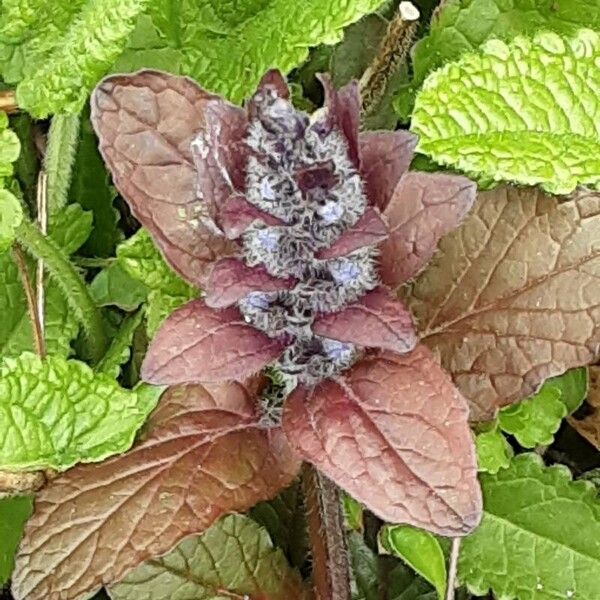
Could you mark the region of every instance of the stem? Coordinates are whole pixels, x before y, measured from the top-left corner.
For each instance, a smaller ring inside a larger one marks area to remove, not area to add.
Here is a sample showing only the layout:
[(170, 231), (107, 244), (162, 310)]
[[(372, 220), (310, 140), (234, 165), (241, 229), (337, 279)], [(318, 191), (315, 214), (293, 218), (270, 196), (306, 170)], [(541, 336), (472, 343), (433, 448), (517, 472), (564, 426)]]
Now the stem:
[(83, 327), (93, 362), (100, 360), (107, 346), (107, 339), (104, 329), (101, 314), (90, 295), (87, 287), (70, 262), (64, 255), (60, 249), (51, 239), (46, 237), (27, 218), (23, 220), (17, 231), (17, 238), (19, 242), (34, 258), (43, 259), (46, 270), (55, 280), (62, 290), (68, 303)]
[[(43, 235), (47, 235), (47, 177), (44, 171), (40, 171), (38, 178), (37, 195), (37, 219), (40, 230)], [(42, 335), (44, 334), (45, 322), (44, 312), (45, 302), (44, 271), (44, 264), (42, 259), (38, 259), (36, 269), (36, 289), (38, 318), (41, 329)]]
[(0, 111), (2, 111), (10, 114), (18, 112), (18, 107), (14, 90), (7, 90), (3, 91), (0, 91)]
[(344, 532), (340, 498), (338, 488), (309, 464), (304, 464), (302, 475), (302, 483), (307, 521), (309, 541), (312, 553), (313, 571), (313, 583), (316, 600), (350, 600), (350, 574)]
[(24, 254), (18, 245), (14, 244), (12, 248), (12, 256), (19, 273), (26, 299), (27, 307), (32, 330), (34, 346), (36, 352), (42, 359), (45, 355), (45, 346), (43, 328), (39, 318), (40, 312), (42, 312), (36, 304), (36, 300), (33, 287), (30, 279)]
[(420, 15), (418, 9), (410, 2), (401, 2), (395, 16), (390, 22), (387, 32), (380, 45), (376, 55), (370, 66), (363, 75), (360, 81), (363, 115), (369, 115), (377, 105), (383, 96), (390, 78), (397, 70), (408, 54), (417, 30), (417, 22)]
[(75, 157), (79, 133), (80, 119), (79, 115), (60, 114), (53, 117), (48, 134), (48, 139), (44, 162), (44, 169), (48, 175), (48, 189), (47, 193), (49, 214), (54, 214), (66, 205)]
[(455, 598), (457, 567), (461, 541), (462, 538), (457, 537), (452, 539), (451, 550), (449, 560), (446, 595), (445, 600), (454, 600)]

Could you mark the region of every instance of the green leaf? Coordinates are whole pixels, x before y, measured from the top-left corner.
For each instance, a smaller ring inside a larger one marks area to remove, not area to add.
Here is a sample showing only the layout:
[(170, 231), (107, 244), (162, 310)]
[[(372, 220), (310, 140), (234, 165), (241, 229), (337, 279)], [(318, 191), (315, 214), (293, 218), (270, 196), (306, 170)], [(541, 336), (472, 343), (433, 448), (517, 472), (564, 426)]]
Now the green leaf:
[[(27, 67), (23, 79), (17, 88), (17, 100), (20, 106), (38, 118), (62, 111), (76, 113), (80, 111), (90, 90), (115, 60), (122, 51), (135, 24), (135, 18), (145, 9), (146, 0), (86, 0), (75, 14), (71, 8), (78, 6), (76, 1), (70, 9), (56, 9), (60, 16), (58, 27), (42, 27), (41, 35), (33, 30), (38, 46), (44, 47), (44, 53), (34, 53), (38, 61)], [(23, 8), (17, 8), (11, 3), (7, 12), (21, 16), (26, 9), (39, 3), (28, 0)], [(3, 31), (7, 28), (6, 19), (10, 18), (7, 14), (0, 26), (0, 39), (4, 39)], [(22, 30), (17, 32), (23, 38), (28, 32)], [(45, 7), (36, 7), (43, 12)]]
[(458, 168), (473, 176), (532, 185), (539, 184), (550, 193), (567, 194), (579, 184), (594, 185), (600, 183), (600, 123), (592, 116), (599, 108), (597, 91), (600, 87), (600, 69), (597, 63), (597, 55), (600, 49), (600, 35), (590, 30), (583, 30), (572, 40), (564, 40), (554, 33), (540, 33), (533, 39), (517, 38), (510, 45), (496, 39), (486, 43), (480, 55), (466, 55), (458, 62), (450, 64), (429, 76), (416, 100), (411, 129), (420, 136), (418, 149), (438, 162)]
[(93, 131), (89, 118), (89, 108), (85, 107), (82, 117), (78, 145), (69, 195), (69, 199), (80, 204), (83, 208), (92, 211), (95, 226), (90, 236), (81, 249), (82, 255), (98, 257), (109, 257), (114, 256), (117, 245), (122, 238), (122, 234), (118, 227), (119, 214), (113, 205), (117, 193), (109, 183), (109, 178), (103, 161), (98, 150), (98, 141)]
[(18, 199), (9, 191), (5, 189), (0, 189), (0, 253), (6, 251), (11, 245), (14, 239), (16, 230), (22, 221), (23, 215), (21, 206)]
[(559, 429), (562, 419), (580, 406), (586, 397), (587, 389), (587, 370), (583, 368), (571, 370), (560, 376), (548, 379), (536, 394), (516, 404), (503, 408), (498, 415), (498, 425), (505, 432), (514, 435), (520, 445), (526, 448), (533, 448), (538, 445), (550, 445), (554, 439), (554, 435)]
[(10, 577), (14, 564), (14, 556), (21, 538), (23, 532), (24, 524), (30, 516), (33, 510), (33, 498), (28, 496), (15, 497), (0, 499), (0, 586), (7, 582)]
[(98, 273), (90, 285), (90, 292), (93, 298), (99, 306), (106, 306), (111, 305), (116, 306), (126, 311), (134, 310), (142, 303), (146, 300), (148, 293), (148, 288), (138, 280), (133, 278), (123, 267), (119, 262), (115, 261), (109, 266)]
[(543, 29), (571, 37), (580, 27), (600, 28), (600, 4), (586, 0), (565, 0), (558, 2), (554, 0), (449, 0), (444, 2), (432, 21), (428, 35), (416, 42), (411, 52), (412, 58), (413, 79), (397, 96), (396, 107), (400, 115), (405, 119), (409, 117), (414, 101), (414, 95), (429, 74), (444, 64), (458, 59), (465, 53), (475, 51), (489, 39), (494, 38), (508, 41), (520, 35), (530, 36)]
[(5, 179), (13, 174), (13, 164), (18, 158), (20, 151), (20, 143), (18, 137), (15, 132), (8, 128), (8, 118), (5, 112), (0, 111), (0, 187), (5, 187)]
[(500, 471), (495, 475), (481, 474), (484, 502), (484, 515), (480, 527), (463, 540), (459, 561), (459, 579), (474, 595), (486, 595), (491, 589), (495, 596), (504, 600), (555, 600), (559, 598), (600, 598), (600, 503), (592, 486), (585, 482), (572, 482), (568, 470), (561, 466), (545, 467), (538, 455), (524, 454), (514, 458), (509, 468)]
[(117, 258), (119, 263), (129, 275), (141, 282), (149, 289), (148, 297), (147, 320), (148, 334), (152, 335), (164, 319), (174, 310), (188, 301), (198, 296), (198, 290), (190, 286), (176, 275), (165, 262), (146, 231), (141, 229), (130, 238), (120, 244), (117, 250)]
[(416, 575), (410, 568), (401, 563), (394, 567), (388, 577), (389, 581), (386, 600), (436, 600), (438, 596), (436, 591), (424, 580)]
[(66, 254), (70, 255), (77, 251), (87, 240), (93, 229), (93, 216), (91, 212), (83, 210), (82, 207), (76, 204), (72, 204), (67, 206), (57, 214), (50, 216), (49, 222), (50, 236), (53, 241), (57, 243)]
[(350, 530), (362, 532), (364, 528), (363, 519), (363, 509), (362, 505), (347, 494), (345, 492), (342, 496), (343, 509), (345, 524)]
[(353, 600), (379, 600), (380, 596), (379, 591), (380, 565), (379, 557), (367, 546), (361, 534), (355, 531), (351, 531), (347, 536), (347, 540), (352, 578), (352, 596)]
[(135, 313), (127, 316), (120, 324), (117, 332), (106, 354), (95, 367), (96, 372), (104, 373), (111, 377), (116, 379), (120, 374), (122, 365), (126, 363), (130, 357), (130, 350), (135, 332), (141, 323), (144, 311), (140, 310)]
[(148, 600), (169, 600), (180, 597), (208, 600), (235, 597), (263, 597), (272, 600), (300, 600), (306, 597), (304, 587), (297, 572), (288, 565), (281, 551), (274, 547), (266, 531), (250, 518), (240, 515), (229, 515), (219, 520), (202, 534), (187, 538), (167, 555), (144, 563), (128, 574), (122, 582), (108, 589), (112, 600), (134, 600), (142, 597)]
[(509, 466), (513, 452), (511, 446), (501, 432), (495, 427), (488, 431), (484, 431), (478, 434), (475, 438), (475, 442), (477, 457), (479, 471), (494, 474), (500, 470)]
[(379, 541), (382, 548), (389, 553), (402, 559), (416, 572), (433, 585), (437, 591), (439, 600), (443, 600), (446, 592), (446, 567), (444, 554), (438, 540), (430, 533), (410, 526), (398, 525), (389, 525), (381, 529), (379, 536)]
[(0, 367), (0, 437), (3, 441), (0, 451), (0, 468), (11, 470), (54, 468), (62, 471), (79, 462), (101, 461), (111, 455), (127, 450), (133, 442), (136, 433), (154, 406), (152, 399), (121, 388), (112, 378), (102, 374), (95, 374), (83, 363), (50, 355), (43, 361), (33, 354), (26, 353), (17, 358), (6, 358)]

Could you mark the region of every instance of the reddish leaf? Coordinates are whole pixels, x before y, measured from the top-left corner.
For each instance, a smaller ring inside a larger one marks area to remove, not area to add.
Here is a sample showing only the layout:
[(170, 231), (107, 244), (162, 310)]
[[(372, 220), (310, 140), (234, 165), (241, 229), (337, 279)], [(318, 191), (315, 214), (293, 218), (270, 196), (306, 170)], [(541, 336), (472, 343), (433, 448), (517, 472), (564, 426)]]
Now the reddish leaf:
[(135, 74), (111, 76), (102, 81), (92, 95), (92, 122), (100, 140), (100, 150), (111, 172), (115, 185), (129, 204), (134, 214), (150, 232), (166, 259), (177, 272), (193, 284), (202, 285), (210, 262), (231, 251), (231, 244), (214, 228), (211, 211), (206, 203), (220, 201), (203, 189), (205, 203), (196, 195), (197, 177), (191, 150), (191, 142), (207, 122), (226, 122), (229, 139), (220, 139), (228, 149), (227, 141), (238, 142), (245, 117), (243, 111), (204, 91), (189, 79), (152, 71), (142, 71)]
[(259, 371), (280, 354), (285, 344), (281, 340), (271, 339), (261, 332), (245, 323), (236, 308), (217, 310), (207, 307), (202, 300), (193, 300), (171, 314), (159, 329), (150, 345), (142, 366), (142, 378), (149, 383), (170, 385), (184, 383), (205, 382), (218, 382), (228, 380), (241, 380)]
[(369, 246), (378, 244), (386, 238), (388, 234), (388, 229), (378, 210), (372, 207), (368, 207), (363, 215), (354, 226), (348, 229), (329, 247), (319, 252), (318, 257), (323, 259), (340, 257), (365, 246)]
[(345, 342), (353, 343), (365, 347), (386, 349), (401, 353), (406, 353), (413, 349), (417, 343), (417, 336), (410, 313), (400, 301), (393, 297), (385, 289), (378, 289), (363, 296), (360, 301), (347, 307), (340, 312), (322, 315), (315, 320), (312, 330), (318, 335)]
[(471, 405), (473, 420), (489, 419), (499, 407), (519, 400), (533, 393), (546, 378), (559, 374), (570, 368), (592, 363), (599, 359), (600, 335), (600, 193), (583, 190), (575, 199), (567, 201), (547, 195), (536, 189), (503, 187), (481, 194), (464, 223), (441, 241), (439, 250), (428, 267), (403, 294), (419, 325), (425, 343), (433, 349)]
[(479, 523), (482, 507), (472, 437), (467, 421), (468, 409), (465, 401), (425, 347), (421, 345), (411, 354), (400, 356), (387, 352), (363, 360), (337, 381), (327, 380), (310, 390), (299, 388), (289, 398), (284, 411), (284, 429), (291, 443), (302, 456), (385, 521), (411, 524), (445, 536), (458, 536), (468, 534)]
[(231, 195), (220, 209), (218, 218), (219, 224), (226, 235), (230, 239), (238, 239), (250, 225), (256, 221), (259, 221), (267, 225), (281, 225), (282, 221), (260, 210), (250, 203), (240, 194), (235, 194)]
[(284, 279), (275, 277), (269, 274), (263, 266), (250, 267), (240, 260), (231, 258), (226, 258), (218, 262), (214, 267), (209, 279), (204, 300), (209, 307), (222, 308), (233, 305), (249, 293), (253, 291), (275, 291), (289, 289), (295, 284), (292, 278)]
[(256, 91), (253, 97), (249, 99), (246, 106), (249, 117), (254, 118), (256, 114), (255, 96), (269, 90), (273, 90), (277, 96), (285, 100), (289, 100), (290, 95), (288, 86), (286, 80), (278, 69), (269, 69), (262, 77), (257, 86)]
[(37, 496), (34, 515), (28, 522), (13, 574), (13, 594), (17, 600), (72, 600), (87, 596), (102, 585), (117, 582), (128, 571), (146, 559), (164, 554), (185, 536), (203, 531), (224, 513), (246, 510), (258, 501), (272, 497), (295, 477), (299, 466), (279, 429), (264, 430), (256, 425), (253, 398), (256, 388), (246, 390), (241, 384), (233, 383), (209, 387), (193, 386), (174, 388), (165, 394), (149, 423), (150, 433), (144, 441), (128, 453), (98, 464), (77, 467), (56, 478)]
[(387, 240), (381, 245), (380, 273), (384, 282), (391, 287), (400, 285), (418, 273), (430, 260), (441, 237), (456, 227), (472, 206), (476, 193), (476, 185), (465, 177), (438, 173), (434, 174), (411, 172), (401, 178), (384, 213), (389, 225), (390, 234)]
[(400, 178), (408, 169), (413, 158), (417, 140), (416, 136), (405, 130), (391, 131), (365, 132), (360, 134), (359, 138), (361, 161), (361, 174), (370, 203), (384, 211)]
[(358, 169), (359, 165), (359, 146), (358, 137), (360, 118), (360, 99), (358, 82), (354, 79), (338, 90), (333, 87), (329, 75), (321, 74), (319, 78), (323, 86), (325, 97), (324, 105), (327, 110), (326, 123), (328, 127), (338, 130), (346, 139), (348, 146), (348, 153), (351, 160)]

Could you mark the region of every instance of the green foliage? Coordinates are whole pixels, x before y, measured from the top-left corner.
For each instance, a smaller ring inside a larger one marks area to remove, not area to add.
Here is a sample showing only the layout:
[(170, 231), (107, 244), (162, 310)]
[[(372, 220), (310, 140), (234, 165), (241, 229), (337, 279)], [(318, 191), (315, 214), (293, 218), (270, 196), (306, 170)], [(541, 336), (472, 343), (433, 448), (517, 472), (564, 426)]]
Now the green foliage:
[(497, 428), (497, 424), (495, 422), (493, 426), (490, 430), (481, 432), (476, 436), (475, 441), (479, 471), (494, 474), (501, 469), (508, 467), (513, 453), (510, 445), (506, 439)]
[(428, 532), (409, 526), (391, 525), (383, 528), (379, 535), (379, 542), (382, 548), (387, 552), (402, 559), (415, 571), (434, 586), (440, 600), (444, 599), (446, 591), (446, 567), (444, 554), (437, 538)]
[(0, 111), (0, 187), (6, 187), (6, 178), (13, 174), (13, 164), (18, 158), (20, 150), (20, 143), (18, 137), (12, 130), (8, 128), (8, 118), (6, 114)]
[(146, 300), (148, 293), (148, 288), (140, 281), (132, 277), (123, 267), (120, 262), (115, 261), (98, 273), (90, 285), (90, 293), (99, 306), (103, 306), (114, 305), (126, 311), (130, 311), (135, 309)]
[(515, 436), (520, 445), (526, 448), (533, 448), (538, 445), (550, 445), (554, 439), (554, 435), (560, 426), (562, 419), (581, 405), (585, 397), (587, 389), (587, 377), (585, 369), (574, 369), (561, 376), (547, 380), (537, 393), (519, 403), (503, 408), (498, 415), (498, 422), (500, 429)]
[(24, 524), (31, 514), (33, 509), (33, 497), (23, 496), (21, 497), (16, 497), (0, 499), (0, 586), (8, 581), (14, 565), (14, 555), (22, 535)]
[(186, 283), (175, 274), (165, 262), (146, 231), (141, 229), (133, 236), (118, 246), (117, 253), (118, 262), (129, 275), (142, 283), (149, 289), (147, 313), (147, 323), (149, 335), (153, 334), (161, 323), (172, 311), (198, 295), (198, 291)]
[(121, 372), (121, 366), (127, 362), (131, 356), (130, 352), (130, 348), (133, 342), (133, 337), (143, 318), (143, 310), (137, 312), (127, 316), (119, 326), (118, 330), (107, 352), (101, 360), (96, 366), (95, 370), (100, 373), (104, 373), (114, 378), (118, 378)]
[(428, 34), (416, 42), (411, 52), (413, 74), (412, 81), (403, 87), (396, 99), (396, 108), (403, 119), (408, 119), (412, 110), (414, 96), (429, 73), (449, 62), (459, 59), (463, 54), (475, 51), (488, 40), (493, 38), (508, 41), (519, 35), (532, 35), (541, 30), (551, 31), (568, 36), (575, 34), (580, 27), (600, 28), (600, 5), (597, 1), (581, 0), (499, 0), (447, 0), (440, 9), (432, 21)]
[(266, 531), (251, 519), (241, 515), (229, 515), (219, 520), (200, 536), (188, 537), (166, 556), (144, 563), (128, 574), (122, 582), (110, 588), (110, 595), (113, 600), (132, 600), (143, 597), (149, 600), (168, 600), (179, 597), (186, 597), (207, 600), (230, 597), (263, 597), (272, 600), (286, 600), (302, 597), (302, 584), (298, 575), (287, 563), (281, 551), (274, 547)]
[(484, 595), (491, 589), (495, 596), (507, 600), (547, 600), (559, 598), (600, 598), (600, 503), (592, 486), (584, 482), (572, 482), (568, 470), (563, 466), (544, 467), (537, 455), (525, 454), (514, 458), (509, 468), (501, 470), (495, 475), (482, 474), (481, 479), (484, 498), (484, 517), (478, 529), (463, 540), (459, 561), (459, 578), (475, 595)]
[(9, 248), (13, 241), (15, 236), (16, 230), (22, 221), (23, 215), (21, 206), (17, 198), (8, 190), (4, 189), (0, 189), (0, 254)]
[(0, 367), (0, 437), (4, 440), (0, 452), (0, 465), (2, 469), (15, 470), (51, 468), (64, 470), (79, 462), (91, 462), (100, 461), (113, 454), (123, 452), (131, 446), (136, 432), (154, 407), (152, 397), (122, 389), (112, 378), (102, 374), (95, 374), (83, 363), (52, 356), (42, 360), (30, 353), (26, 353), (17, 358), (6, 358)]
[(344, 517), (346, 527), (355, 531), (363, 531), (364, 526), (363, 519), (363, 509), (362, 505), (347, 494), (343, 494), (342, 498)]
[(579, 184), (596, 185), (600, 180), (600, 139), (597, 121), (592, 116), (597, 109), (597, 90), (600, 86), (600, 71), (596, 61), (600, 42), (600, 36), (590, 30), (583, 30), (574, 38), (567, 41), (552, 33), (540, 33), (534, 39), (518, 38), (508, 44), (498, 40), (487, 42), (480, 55), (470, 54), (432, 74), (417, 97), (411, 127), (420, 137), (418, 149), (438, 162), (458, 168), (474, 176), (529, 185), (539, 184), (551, 193), (569, 193)]

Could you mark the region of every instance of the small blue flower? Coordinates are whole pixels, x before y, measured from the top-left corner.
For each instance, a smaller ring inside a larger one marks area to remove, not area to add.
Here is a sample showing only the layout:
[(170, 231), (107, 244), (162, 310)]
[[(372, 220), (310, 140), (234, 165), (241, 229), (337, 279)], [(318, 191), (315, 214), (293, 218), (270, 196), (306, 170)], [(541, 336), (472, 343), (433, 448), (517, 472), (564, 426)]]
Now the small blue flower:
[(360, 267), (350, 260), (338, 260), (338, 261), (331, 263), (329, 267), (330, 272), (336, 282), (342, 284), (349, 283), (356, 280), (360, 276), (361, 272)]

